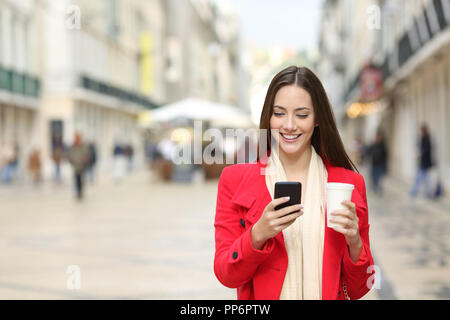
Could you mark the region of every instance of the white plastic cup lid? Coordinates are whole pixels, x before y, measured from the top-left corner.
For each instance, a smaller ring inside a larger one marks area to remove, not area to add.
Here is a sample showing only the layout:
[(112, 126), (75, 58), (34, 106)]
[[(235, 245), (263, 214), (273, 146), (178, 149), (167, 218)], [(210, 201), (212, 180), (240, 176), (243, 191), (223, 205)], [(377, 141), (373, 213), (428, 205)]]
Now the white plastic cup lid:
[(354, 189), (354, 185), (353, 184), (339, 183), (327, 183), (327, 188), (330, 189), (347, 190), (352, 190)]

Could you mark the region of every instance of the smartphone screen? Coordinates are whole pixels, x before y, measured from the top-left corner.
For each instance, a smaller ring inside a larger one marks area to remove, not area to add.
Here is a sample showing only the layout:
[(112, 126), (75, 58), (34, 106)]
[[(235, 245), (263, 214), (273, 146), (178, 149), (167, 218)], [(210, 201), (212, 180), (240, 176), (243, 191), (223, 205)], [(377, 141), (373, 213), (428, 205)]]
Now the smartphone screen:
[[(302, 186), (300, 182), (291, 182), (287, 181), (285, 182), (275, 182), (275, 188), (274, 195), (275, 199), (278, 198), (289, 196), (290, 200), (275, 207), (275, 211), (281, 209), (285, 207), (301, 203), (301, 196)], [(300, 211), (298, 210), (290, 213), (294, 213)]]

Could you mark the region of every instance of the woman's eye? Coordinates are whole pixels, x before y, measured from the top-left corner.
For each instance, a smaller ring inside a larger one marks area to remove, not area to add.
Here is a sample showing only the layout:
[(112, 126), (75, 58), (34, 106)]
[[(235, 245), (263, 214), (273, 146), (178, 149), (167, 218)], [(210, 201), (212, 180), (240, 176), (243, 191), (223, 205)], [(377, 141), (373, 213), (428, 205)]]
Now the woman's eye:
[(272, 113), (276, 116), (280, 116), (284, 114), (280, 112), (279, 112), (276, 112)]
[(301, 118), (305, 118), (309, 116), (307, 115), (297, 115), (297, 117)]

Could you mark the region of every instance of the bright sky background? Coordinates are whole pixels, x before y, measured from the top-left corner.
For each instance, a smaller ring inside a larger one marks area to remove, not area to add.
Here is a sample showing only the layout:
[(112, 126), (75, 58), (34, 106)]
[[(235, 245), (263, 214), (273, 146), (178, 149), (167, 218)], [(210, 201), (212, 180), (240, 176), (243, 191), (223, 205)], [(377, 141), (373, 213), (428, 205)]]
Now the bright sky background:
[(240, 13), (243, 29), (243, 33), (245, 40), (252, 42), (265, 47), (272, 46), (278, 44), (285, 45), (297, 49), (311, 49), (316, 48), (318, 38), (321, 0), (231, 0)]

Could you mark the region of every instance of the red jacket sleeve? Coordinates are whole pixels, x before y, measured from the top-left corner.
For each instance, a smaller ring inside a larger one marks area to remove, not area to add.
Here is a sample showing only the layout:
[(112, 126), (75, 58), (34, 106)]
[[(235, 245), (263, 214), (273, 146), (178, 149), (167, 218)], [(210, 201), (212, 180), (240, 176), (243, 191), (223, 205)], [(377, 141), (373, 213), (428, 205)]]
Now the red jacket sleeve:
[(355, 263), (351, 260), (348, 249), (344, 251), (343, 265), (343, 281), (346, 286), (351, 299), (360, 299), (371, 289), (374, 270), (369, 267), (373, 265), (373, 260), (370, 249), (369, 238), (368, 208), (367, 203), (366, 190), (363, 175), (357, 174), (356, 188), (361, 198), (362, 202), (356, 208), (359, 221), (359, 231), (363, 246), (358, 261)]
[(261, 263), (266, 260), (273, 248), (273, 239), (268, 240), (262, 250), (254, 249), (251, 240), (251, 226), (246, 231), (240, 222), (244, 217), (241, 211), (243, 209), (232, 202), (233, 193), (239, 183), (239, 179), (230, 166), (224, 169), (219, 180), (216, 209), (215, 224), (215, 244), (216, 248), (214, 262), (214, 272), (219, 281), (224, 285), (231, 288), (236, 288), (241, 286), (251, 280), (256, 270)]

